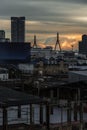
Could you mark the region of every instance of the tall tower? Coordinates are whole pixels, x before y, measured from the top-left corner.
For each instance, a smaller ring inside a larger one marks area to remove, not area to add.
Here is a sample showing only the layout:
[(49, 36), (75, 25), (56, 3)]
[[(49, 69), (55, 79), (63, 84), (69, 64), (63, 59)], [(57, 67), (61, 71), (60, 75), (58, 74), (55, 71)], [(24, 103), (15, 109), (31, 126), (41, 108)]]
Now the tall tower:
[(79, 53), (82, 54), (86, 55), (87, 57), (87, 35), (85, 33), (83, 36), (82, 34), (82, 39), (83, 40), (79, 41)]
[(37, 48), (36, 36), (35, 34), (34, 36), (34, 42), (33, 47)]
[(14, 42), (25, 42), (25, 17), (11, 17), (11, 41)]
[(57, 48), (58, 45), (59, 47), (60, 52), (61, 50), (61, 48), (59, 40), (59, 33), (57, 31), (57, 38), (55, 46), (55, 51)]

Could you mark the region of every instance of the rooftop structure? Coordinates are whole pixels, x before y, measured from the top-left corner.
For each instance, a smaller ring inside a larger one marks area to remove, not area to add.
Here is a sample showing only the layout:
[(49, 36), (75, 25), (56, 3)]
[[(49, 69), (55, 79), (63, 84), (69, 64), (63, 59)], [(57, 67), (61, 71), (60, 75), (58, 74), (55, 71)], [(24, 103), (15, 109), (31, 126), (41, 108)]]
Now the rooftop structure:
[[(2, 129), (1, 128), (1, 127), (0, 125), (0, 130), (3, 130), (1, 129), (6, 130), (8, 129), (9, 130), (9, 128), (12, 127), (12, 128), (11, 129), (15, 128), (13, 127), (12, 126), (12, 122), (11, 124), (8, 124), (9, 120), (8, 122), (8, 115), (7, 117), (9, 109), (9, 108), (15, 106), (13, 107), (18, 107), (18, 118), (22, 119), (21, 118), (21, 115), (24, 113), (21, 113), (21, 108), (22, 110), (21, 106), (24, 105), (29, 105), (30, 107), (29, 106), (30, 112), (29, 116), (30, 118), (30, 124), (31, 126), (33, 122), (32, 117), (32, 113), (33, 115), (32, 110), (32, 104), (37, 104), (41, 105), (42, 104), (47, 105), (48, 101), (40, 98), (36, 96), (30, 95), (20, 92), (7, 88), (3, 87), (0, 87), (0, 107), (2, 111), (2, 119), (3, 117), (2, 122)], [(46, 118), (47, 126), (47, 130), (49, 130), (49, 107), (50, 106), (46, 107)], [(18, 127), (20, 125), (17, 125), (14, 123), (13, 122), (13, 126), (15, 126), (15, 124), (17, 128), (14, 129), (18, 129)], [(26, 127), (27, 126), (29, 129), (29, 123), (27, 124), (24, 123)], [(40, 124), (41, 122), (41, 116), (42, 116), (40, 113)], [(12, 117), (14, 115), (13, 113)], [(24, 127), (23, 130), (25, 130)], [(40, 110), (43, 112), (41, 109)], [(20, 126), (21, 128), (21, 123)]]
[(33, 103), (36, 104), (43, 102), (45, 103), (45, 100), (43, 100), (38, 97), (31, 95), (30, 95), (20, 92), (7, 88), (3, 87), (0, 87), (0, 107), (6, 107), (13, 106), (24, 105), (32, 103), (33, 105)]

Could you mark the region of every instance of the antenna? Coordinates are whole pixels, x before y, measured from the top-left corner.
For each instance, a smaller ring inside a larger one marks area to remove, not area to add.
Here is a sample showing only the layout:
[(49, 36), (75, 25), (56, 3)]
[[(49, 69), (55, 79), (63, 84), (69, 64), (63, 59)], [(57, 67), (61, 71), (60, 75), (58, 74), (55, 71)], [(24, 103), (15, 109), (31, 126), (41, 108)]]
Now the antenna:
[(36, 35), (34, 35), (34, 42), (33, 47), (37, 48), (36, 37)]
[(61, 53), (61, 48), (59, 40), (59, 33), (57, 31), (57, 38), (55, 46), (55, 51), (57, 48), (57, 44), (59, 47), (59, 49)]

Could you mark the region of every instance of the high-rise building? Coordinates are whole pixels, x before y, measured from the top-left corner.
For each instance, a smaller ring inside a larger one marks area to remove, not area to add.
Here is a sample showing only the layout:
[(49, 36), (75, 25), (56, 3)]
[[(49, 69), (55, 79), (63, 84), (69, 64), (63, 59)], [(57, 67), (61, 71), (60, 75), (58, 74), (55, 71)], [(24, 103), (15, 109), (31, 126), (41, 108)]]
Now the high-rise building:
[(5, 31), (4, 30), (0, 30), (0, 39), (4, 39), (5, 37)]
[(79, 53), (82, 54), (86, 55), (87, 57), (87, 35), (85, 34), (83, 35), (82, 36), (82, 41), (79, 42)]
[(25, 17), (11, 17), (11, 41), (14, 42), (25, 42)]
[(0, 30), (0, 43), (3, 42), (10, 42), (10, 39), (9, 38), (5, 38), (5, 31), (4, 30)]

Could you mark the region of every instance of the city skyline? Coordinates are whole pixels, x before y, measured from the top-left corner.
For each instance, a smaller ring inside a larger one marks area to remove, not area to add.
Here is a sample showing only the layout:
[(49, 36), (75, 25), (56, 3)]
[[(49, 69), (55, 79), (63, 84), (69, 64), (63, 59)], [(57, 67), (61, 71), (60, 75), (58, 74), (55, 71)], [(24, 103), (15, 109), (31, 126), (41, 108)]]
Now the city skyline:
[(14, 0), (16, 1), (11, 0), (5, 1), (7, 0), (3, 0), (0, 6), (0, 30), (5, 30), (6, 32), (6, 36), (9, 37), (10, 37), (11, 34), (10, 29), (11, 31), (10, 24), (10, 17), (13, 16), (25, 16), (26, 18), (26, 41), (30, 41), (33, 42), (33, 38), (34, 34), (37, 35), (38, 44), (44, 47), (46, 45), (50, 45), (54, 46), (56, 41), (56, 33), (59, 32), (60, 36), (60, 40), (63, 49), (67, 48), (71, 49), (71, 45), (73, 44), (76, 49), (78, 45), (78, 41), (81, 40), (82, 34), (87, 34), (87, 28), (86, 30), (87, 24), (87, 17), (86, 6), (87, 2), (84, 0), (83, 1), (79, 0), (72, 0), (74, 1), (68, 0), (64, 1), (64, 0), (26, 0), (25, 1), (21, 0)]

